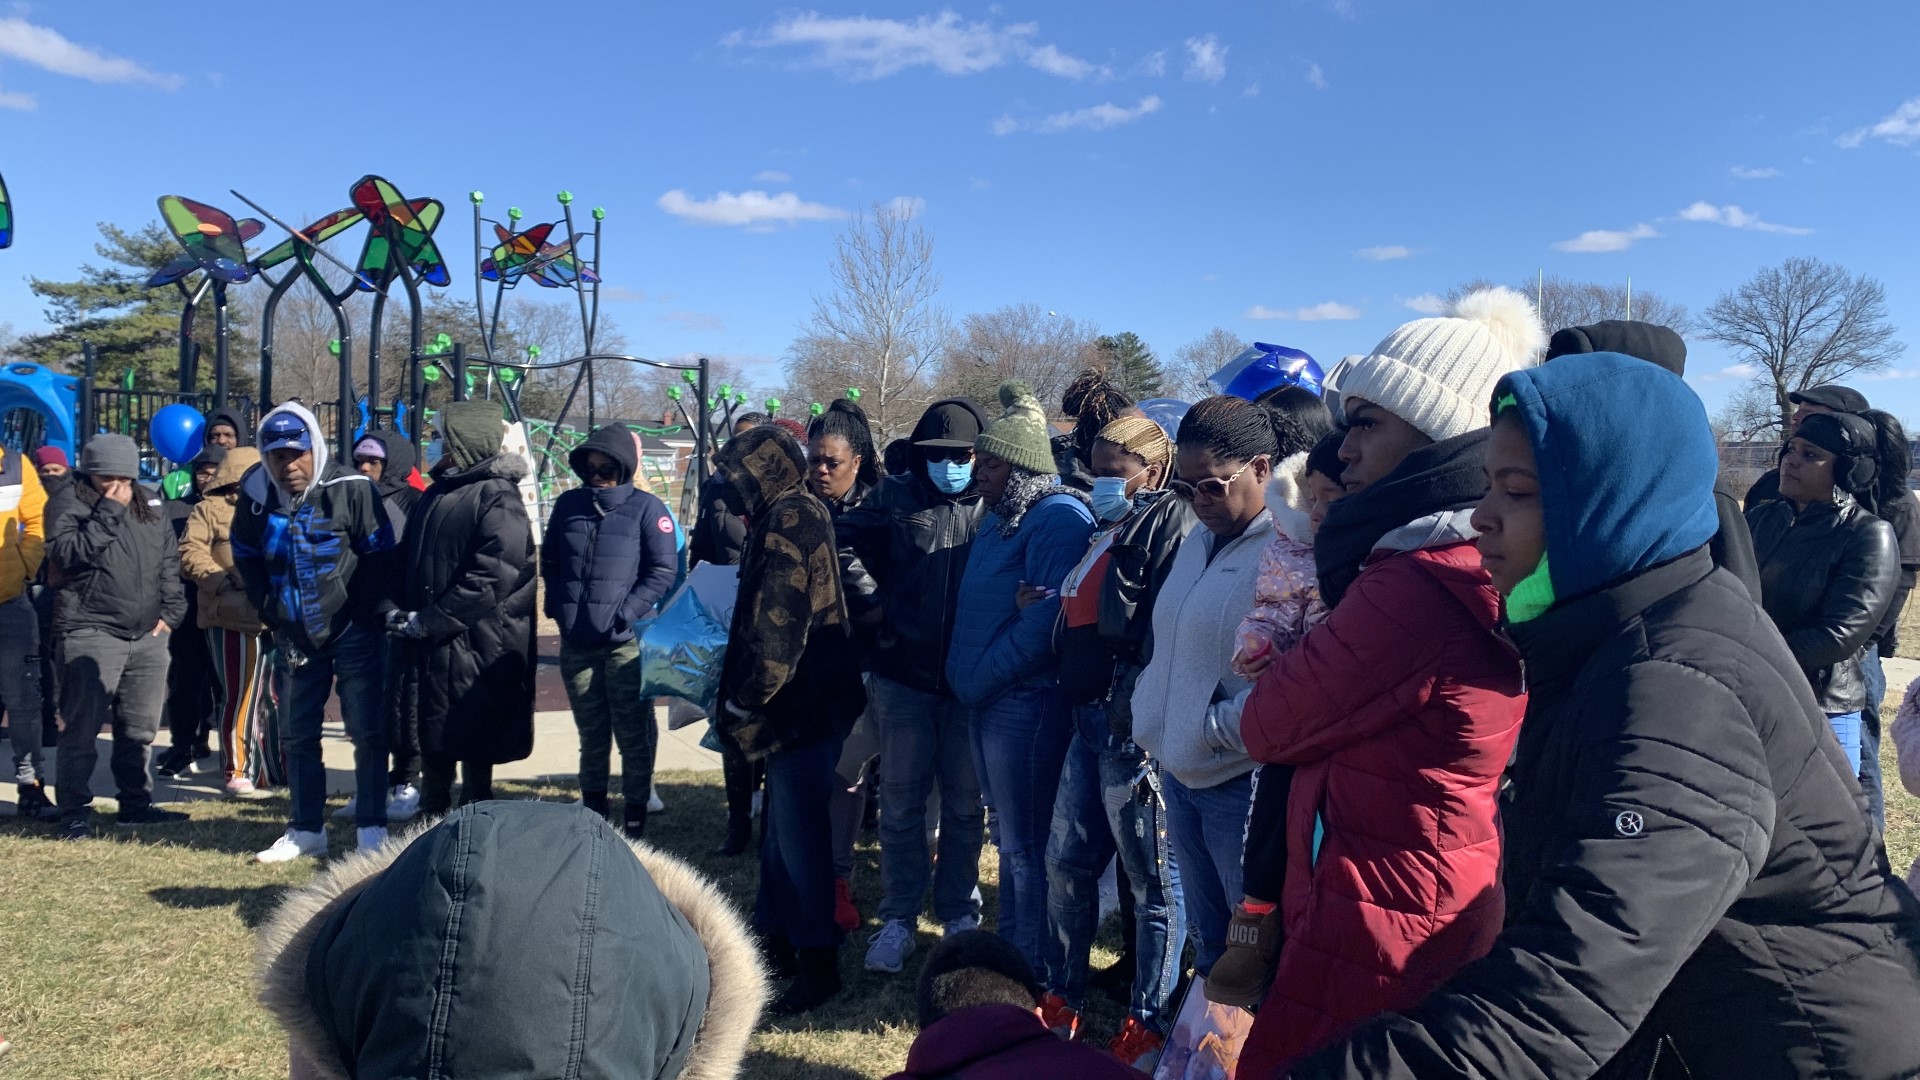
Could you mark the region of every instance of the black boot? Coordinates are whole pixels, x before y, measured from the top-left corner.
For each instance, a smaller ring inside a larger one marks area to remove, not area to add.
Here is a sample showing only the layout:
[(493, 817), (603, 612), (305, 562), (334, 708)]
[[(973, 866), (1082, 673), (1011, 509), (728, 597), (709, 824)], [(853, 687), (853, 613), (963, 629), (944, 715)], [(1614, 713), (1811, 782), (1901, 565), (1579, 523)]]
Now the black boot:
[(582, 802), (585, 808), (605, 818), (610, 814), (609, 797), (607, 792), (582, 792)]
[(772, 1005), (769, 1011), (778, 1016), (789, 1016), (809, 1011), (825, 1003), (838, 994), (841, 988), (838, 948), (805, 948), (797, 950), (798, 974), (783, 994)]
[(728, 753), (723, 755), (723, 773), (727, 802), (727, 828), (724, 842), (712, 850), (711, 854), (728, 857), (734, 857), (745, 853), (752, 844), (752, 814), (753, 776), (752, 767), (743, 756)]
[(768, 937), (759, 940), (759, 949), (770, 978), (778, 980), (792, 979), (800, 973), (797, 956), (789, 940), (784, 937)]
[(630, 802), (625, 805), (623, 833), (629, 839), (644, 840), (648, 813), (644, 801), (637, 806)]

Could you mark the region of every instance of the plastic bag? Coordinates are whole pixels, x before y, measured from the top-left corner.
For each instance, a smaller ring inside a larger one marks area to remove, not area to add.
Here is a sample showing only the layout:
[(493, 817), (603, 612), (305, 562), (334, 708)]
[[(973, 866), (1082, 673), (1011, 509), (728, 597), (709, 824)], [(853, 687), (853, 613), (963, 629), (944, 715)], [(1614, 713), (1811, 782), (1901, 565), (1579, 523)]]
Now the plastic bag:
[(643, 624), (638, 637), (642, 680), (640, 695), (644, 700), (662, 696), (682, 698), (710, 716), (717, 710), (717, 697), (727, 642), (727, 626), (713, 616), (694, 589), (683, 589), (661, 613)]
[(1230, 1080), (1235, 1071), (1243, 1044), (1253, 1022), (1253, 1015), (1245, 1009), (1212, 1003), (1205, 998), (1203, 977), (1195, 976), (1179, 1011), (1154, 1076), (1156, 1080)]

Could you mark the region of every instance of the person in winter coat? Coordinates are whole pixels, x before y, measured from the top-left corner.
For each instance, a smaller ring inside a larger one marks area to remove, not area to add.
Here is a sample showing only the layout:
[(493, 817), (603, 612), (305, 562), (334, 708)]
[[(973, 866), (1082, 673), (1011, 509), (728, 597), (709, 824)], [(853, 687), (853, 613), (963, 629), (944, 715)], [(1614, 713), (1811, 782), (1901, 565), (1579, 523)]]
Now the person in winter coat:
[(1779, 499), (1753, 508), (1748, 515), (1760, 564), (1764, 607), (1786, 639), (1858, 776), (1861, 752), (1860, 724), (1866, 689), (1861, 660), (1897, 591), (1900, 570), (1897, 539), (1892, 528), (1873, 514), (1877, 457), (1877, 439), (1871, 423), (1850, 413), (1813, 414), (1801, 422), (1780, 459)]
[[(835, 521), (848, 606), (857, 623), (872, 626), (873, 643), (866, 656), (874, 723), (879, 738), (880, 840), (884, 896), (876, 910), (883, 926), (869, 939), (866, 970), (897, 974), (914, 948), (914, 929), (931, 887), (933, 917), (950, 933), (976, 928), (979, 921), (978, 867), (984, 823), (967, 710), (957, 701), (944, 671), (970, 547), (985, 510), (973, 483), (974, 443), (987, 424), (983, 408), (969, 398), (935, 400), (918, 420), (909, 438), (911, 464), (908, 473), (883, 480), (865, 500)], [(927, 802), (938, 789), (938, 859), (930, 859)]]
[[(198, 591), (183, 565), (183, 590), (188, 606), (183, 632), (169, 638), (168, 703), (165, 717), (171, 745), (154, 759), (155, 773), (169, 777), (196, 772), (200, 760), (213, 756), (209, 743), (217, 724), (217, 687), (205, 636), (198, 632)], [(226, 457), (227, 448), (209, 443), (194, 457), (185, 473), (191, 478), (191, 487), (180, 495), (163, 502), (177, 541), (184, 540), (187, 523), (195, 508), (204, 501), (206, 487)]]
[(260, 931), (254, 964), (260, 1000), (291, 1041), (292, 1080), (345, 1080), (349, 1077), (643, 1077), (664, 1080), (727, 1080), (739, 1074), (768, 989), (747, 929), (716, 885), (679, 859), (612, 831), (604, 820), (573, 805), (516, 801), (467, 806), (427, 829), (337, 862), (280, 901)]
[[(1191, 506), (1201, 525), (1180, 546), (1154, 609), (1151, 659), (1137, 681), (1131, 701), (1134, 739), (1158, 764), (1156, 779), (1166, 808), (1167, 823), (1200, 976), (1208, 976), (1223, 951), (1232, 905), (1242, 894), (1241, 872), (1245, 822), (1252, 795), (1251, 773), (1255, 766), (1236, 736), (1238, 715), (1249, 686), (1231, 667), (1237, 627), (1253, 605), (1256, 566), (1274, 536), (1273, 517), (1263, 503), (1264, 488), (1281, 449), (1277, 414), (1238, 397), (1214, 396), (1193, 405), (1178, 425), (1174, 495)], [(1301, 431), (1294, 439), (1312, 445), (1312, 435)]]
[(1898, 547), (1900, 571), (1895, 593), (1860, 662), (1865, 688), (1862, 714), (1860, 783), (1868, 799), (1870, 814), (1880, 832), (1885, 833), (1885, 808), (1880, 755), (1883, 731), (1881, 710), (1888, 686), (1882, 660), (1898, 654), (1898, 631), (1902, 616), (1920, 569), (1920, 509), (1908, 484), (1913, 465), (1911, 447), (1904, 426), (1897, 418), (1881, 410), (1869, 409), (1861, 415), (1875, 428), (1877, 453), (1875, 513), (1893, 529)]
[(286, 783), (277, 730), (269, 730), (272, 713), (266, 681), (267, 656), (263, 643), (264, 626), (249, 600), (233, 559), (231, 533), (243, 476), (262, 461), (258, 451), (248, 446), (228, 451), (204, 486), (204, 496), (190, 514), (180, 548), (182, 571), (198, 592), (197, 625), (205, 640), (215, 676), (216, 706), (225, 789), (231, 795), (248, 795), (263, 786)]
[(770, 424), (735, 437), (717, 455), (716, 469), (725, 479), (728, 511), (751, 521), (719, 688), (721, 737), (732, 741), (749, 760), (764, 760), (767, 774), (766, 820), (754, 921), (778, 973), (797, 976), (772, 1008), (784, 1015), (810, 1010), (839, 992), (838, 951), (843, 932), (835, 922), (829, 801), (842, 740), (867, 703), (842, 590), (831, 515), (806, 486), (806, 460), (798, 442)]
[(1786, 643), (1738, 583), (1704, 550), (1719, 527), (1711, 497), (1719, 462), (1703, 405), (1679, 377), (1617, 354), (1593, 354), (1513, 374), (1490, 396), (1497, 415), (1485, 462), (1490, 489), (1473, 516), (1489, 571), (1508, 599), (1508, 630), (1526, 657), (1531, 697), (1503, 797), (1507, 923), (1490, 950), (1417, 1005), (1372, 1019), (1290, 1068), (1294, 1080), (1600, 1076), (1751, 1080), (1907, 1077), (1920, 1070), (1920, 905), (1893, 877), (1864, 817), (1858, 788)]
[[(1788, 393), (1788, 400), (1795, 407), (1788, 424), (1789, 437), (1809, 415), (1840, 413), (1862, 416), (1870, 409), (1868, 399), (1858, 391), (1844, 385), (1827, 384)], [(1743, 500), (1744, 509), (1749, 512), (1765, 503), (1780, 500), (1780, 471), (1777, 467), (1761, 475), (1749, 488)]]
[[(369, 430), (354, 447), (353, 469), (373, 482), (385, 509), (397, 548), (404, 541), (409, 516), (420, 499), (424, 484), (416, 488), (415, 452), (410, 442), (397, 433)], [(407, 821), (418, 813), (420, 801), (420, 743), (416, 712), (402, 707), (402, 692), (398, 683), (399, 667), (389, 664), (384, 697), (391, 764), (388, 777), (387, 810), (389, 821)], [(337, 818), (352, 818), (357, 810), (357, 795), (333, 814)]]
[[(738, 565), (746, 538), (748, 523), (727, 509), (725, 501), (726, 483), (716, 473), (703, 482), (698, 492), (696, 516), (686, 551), (689, 566), (704, 562), (720, 566)], [(732, 744), (721, 738), (723, 775), (728, 811), (725, 838), (711, 853), (730, 857), (740, 855), (751, 846), (755, 794), (761, 783), (760, 771)], [(772, 424), (766, 413), (750, 412), (736, 418), (731, 434), (736, 437), (754, 428)]]
[(599, 427), (568, 459), (583, 486), (562, 494), (553, 506), (540, 554), (546, 613), (559, 626), (561, 667), (580, 740), (580, 785), (583, 803), (597, 814), (609, 815), (610, 742), (618, 742), (622, 761), (623, 820), (632, 836), (643, 834), (659, 735), (650, 700), (642, 700), (639, 648), (632, 626), (661, 600), (675, 581), (677, 563), (671, 518), (663, 502), (630, 483), (638, 461), (626, 427)]
[(1082, 1042), (1060, 1039), (1038, 1019), (1041, 991), (1030, 965), (1015, 946), (996, 934), (972, 929), (950, 935), (932, 950), (920, 973), (916, 998), (921, 1031), (912, 1044), (904, 1068), (888, 1080), (1029, 1080), (1040, 1077), (1070, 1077), (1091, 1080), (1136, 1080), (1142, 1073)]
[[(1640, 321), (1608, 320), (1594, 324), (1560, 329), (1552, 335), (1543, 362), (1570, 355), (1603, 352), (1624, 354), (1653, 363), (1680, 376), (1685, 374), (1686, 346), (1680, 335), (1669, 327)], [(1729, 569), (1758, 600), (1761, 586), (1751, 535), (1742, 510), (1741, 498), (1730, 480), (1723, 476), (1716, 481), (1714, 491), (1716, 511), (1720, 526), (1710, 546), (1716, 565)]]
[(0, 703), (8, 713), (12, 758), (12, 782), (17, 785), (17, 810), (22, 817), (52, 821), (58, 814), (45, 789), (46, 774), (42, 752), (44, 730), (43, 713), (42, 647), (46, 644), (28, 588), (38, 579), (45, 556), (47, 495), (32, 464), (18, 451), (0, 448)]
[(421, 812), (437, 816), (451, 810), (455, 763), (461, 765), (463, 805), (492, 799), (492, 766), (528, 758), (533, 746), (533, 701), (536, 658), (534, 614), (536, 567), (532, 528), (517, 484), (529, 471), (524, 457), (501, 449), (506, 432), (499, 402), (473, 400), (448, 403), (437, 416), (447, 449), (431, 486), (413, 510), (400, 560), (403, 568), (396, 610), (388, 616), (388, 631), (398, 640), (391, 663), (400, 673), (401, 709), (421, 738)]
[(66, 839), (90, 836), (91, 777), (97, 763), (96, 740), (102, 726), (112, 727), (112, 769), (118, 790), (120, 826), (178, 823), (187, 815), (153, 805), (148, 750), (159, 728), (165, 701), (169, 636), (185, 620), (186, 606), (180, 574), (178, 544), (158, 493), (137, 484), (138, 448), (129, 436), (97, 435), (82, 448), (79, 481), (63, 489), (48, 510), (46, 554), (60, 583), (54, 614), (62, 692), (57, 798)]
[(1128, 1065), (1160, 1050), (1171, 1019), (1167, 1014), (1185, 940), (1160, 800), (1137, 794), (1147, 755), (1132, 739), (1131, 696), (1151, 649), (1149, 633), (1158, 597), (1182, 540), (1195, 523), (1192, 507), (1166, 489), (1173, 467), (1174, 445), (1159, 425), (1143, 417), (1125, 417), (1105, 425), (1092, 445), (1092, 508), (1100, 523), (1081, 559), (1058, 588), (1061, 610), (1057, 632), (1060, 689), (1073, 707), (1073, 732), (1056, 798), (1046, 850), (1048, 921), (1042, 1020), (1072, 1035), (1085, 1005), (1091, 948), (1100, 917), (1099, 877), (1117, 854), (1132, 896), (1134, 969), (1127, 992), (1128, 1016), (1109, 1049)]
[[(60, 696), (58, 668), (52, 622), (55, 590), (49, 580), (50, 567), (43, 558), (39, 572), (28, 592), (39, 621), (42, 716), (42, 745), (58, 742), (57, 708)], [(42, 446), (30, 455), (44, 491), (46, 505), (50, 506), (59, 491), (74, 482), (67, 454), (59, 448)]]
[[(1085, 496), (1058, 484), (1043, 410), (1025, 382), (1009, 381), (998, 390), (1004, 411), (975, 441), (974, 483), (991, 516), (974, 539), (962, 582), (945, 673), (958, 701), (971, 712), (973, 751), (985, 801), (995, 814), (1000, 871), (1000, 931), (1038, 968), (1044, 966), (1047, 907), (1045, 852), (1054, 803), (1073, 727), (1070, 704), (1059, 688), (1052, 634), (1061, 606), (1053, 595), (1085, 550), (1094, 524)], [(1021, 606), (1022, 589), (1039, 590), (1045, 596)]]
[[(834, 401), (808, 425), (806, 443), (809, 486), (836, 520), (867, 498), (879, 482), (878, 453), (873, 444), (871, 425), (858, 403), (842, 397)], [(837, 923), (850, 934), (863, 922), (853, 897), (851, 884), (855, 863), (854, 849), (867, 806), (873, 768), (879, 747), (870, 703), (846, 738), (835, 770), (838, 783), (831, 800)], [(843, 591), (849, 591), (865, 572), (854, 568), (851, 559), (843, 558)], [(856, 637), (865, 653), (865, 636), (856, 625)]]
[(1348, 432), (1340, 450), (1347, 496), (1333, 503), (1315, 540), (1316, 571), (1329, 615), (1262, 672), (1240, 716), (1241, 735), (1256, 761), (1295, 766), (1289, 793), (1283, 914), (1285, 938), (1273, 981), (1243, 1047), (1240, 1069), (1246, 1076), (1269, 1076), (1366, 1016), (1412, 1005), (1490, 947), (1502, 921), (1498, 792), (1526, 701), (1515, 651), (1497, 635), (1500, 603), (1471, 540), (1470, 511), (1484, 489), (1485, 403), (1500, 378), (1531, 363), (1547, 340), (1529, 300), (1498, 287), (1464, 296), (1446, 315), (1407, 323), (1345, 369), (1338, 388)]
[(231, 533), (232, 554), (249, 600), (276, 640), (276, 675), (285, 687), (282, 748), (288, 770), (292, 815), (287, 833), (255, 858), (270, 864), (325, 853), (327, 840), (322, 830), (326, 780), (319, 749), (327, 698), (337, 693), (345, 729), (354, 746), (355, 787), (370, 797), (356, 800), (357, 841), (364, 848), (378, 847), (386, 834), (387, 746), (384, 700), (386, 645), (382, 624), (394, 575), (392, 530), (372, 481), (331, 459), (320, 422), (301, 404), (289, 401), (262, 417), (259, 440), (264, 464), (244, 475)]

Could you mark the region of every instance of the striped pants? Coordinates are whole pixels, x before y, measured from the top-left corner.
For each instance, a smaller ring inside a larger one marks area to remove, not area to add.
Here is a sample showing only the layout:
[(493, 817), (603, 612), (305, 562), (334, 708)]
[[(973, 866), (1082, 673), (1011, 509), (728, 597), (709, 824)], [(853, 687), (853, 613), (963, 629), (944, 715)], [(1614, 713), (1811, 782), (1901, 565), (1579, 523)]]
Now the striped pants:
[(263, 634), (217, 628), (205, 629), (217, 682), (222, 764), (227, 778), (245, 777), (261, 787), (286, 784), (286, 767), (281, 751), (278, 727), (268, 684), (268, 649)]

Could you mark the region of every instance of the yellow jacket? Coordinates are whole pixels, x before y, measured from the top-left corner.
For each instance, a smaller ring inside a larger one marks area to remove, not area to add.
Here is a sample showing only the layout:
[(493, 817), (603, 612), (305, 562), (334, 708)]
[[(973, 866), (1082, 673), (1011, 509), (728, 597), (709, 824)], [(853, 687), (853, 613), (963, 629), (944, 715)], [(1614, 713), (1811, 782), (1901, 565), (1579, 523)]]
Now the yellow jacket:
[(37, 472), (22, 454), (0, 448), (0, 602), (10, 601), (22, 595), (38, 573), (45, 554), (45, 529), (44, 514), (47, 498)]

